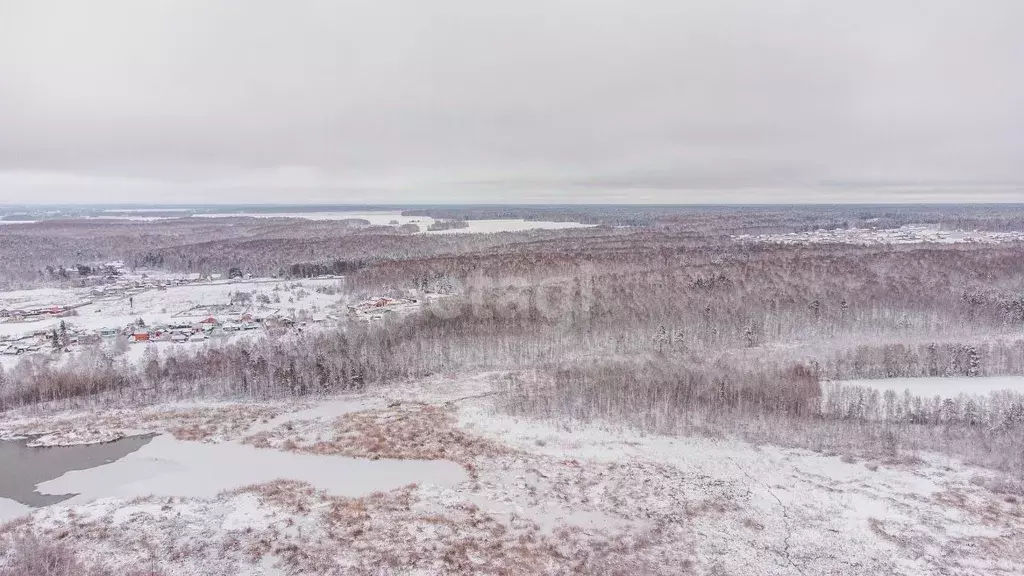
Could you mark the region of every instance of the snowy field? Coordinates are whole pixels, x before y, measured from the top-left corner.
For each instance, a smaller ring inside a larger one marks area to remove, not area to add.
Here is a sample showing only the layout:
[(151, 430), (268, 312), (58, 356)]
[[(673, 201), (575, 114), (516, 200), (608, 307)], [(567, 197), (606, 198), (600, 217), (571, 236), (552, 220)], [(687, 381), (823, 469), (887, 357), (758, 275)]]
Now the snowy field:
[(93, 302), (78, 309), (78, 315), (62, 318), (52, 318), (36, 321), (0, 323), (0, 334), (19, 334), (53, 327), (63, 319), (69, 324), (94, 329), (106, 326), (122, 326), (141, 317), (149, 323), (167, 323), (183, 319), (203, 319), (211, 314), (194, 308), (212, 305), (229, 305), (233, 293), (246, 292), (252, 294), (254, 307), (262, 294), (271, 299), (264, 307), (296, 312), (322, 310), (339, 304), (341, 296), (318, 293), (317, 288), (338, 289), (341, 281), (337, 278), (288, 280), (261, 279), (199, 283), (168, 287), (163, 290), (152, 289), (128, 295), (120, 294), (109, 297), (93, 295), (89, 288), (68, 289), (48, 288), (0, 293), (0, 308), (43, 307), (53, 305), (71, 305), (84, 302)]
[(993, 392), (1008, 391), (1024, 394), (1024, 376), (998, 376), (994, 377), (933, 377), (869, 379), (840, 381), (836, 383), (843, 385), (865, 386), (884, 392), (888, 390), (892, 390), (900, 394), (908, 390), (913, 395), (925, 397), (940, 396), (944, 398), (954, 397), (961, 394), (972, 395), (987, 395)]
[[(714, 439), (662, 437), (609, 427), (557, 424), (511, 418), (494, 410), (493, 375), (442, 378), (306, 404), (171, 406), (135, 411), (68, 412), (41, 417), (0, 416), (0, 434), (41, 432), (90, 419), (112, 432), (144, 429), (166, 433), (137, 452), (106, 466), (67, 474), (40, 484), (39, 491), (79, 493), (72, 500), (35, 510), (0, 498), (0, 516), (16, 521), (1, 530), (59, 537), (92, 558), (124, 567), (152, 560), (165, 574), (300, 574), (570, 573), (782, 575), (841, 574), (1018, 574), (1024, 572), (1024, 506), (993, 473), (930, 453), (895, 461), (857, 461), (848, 457)], [(222, 464), (226, 455), (239, 464), (237, 470)]]

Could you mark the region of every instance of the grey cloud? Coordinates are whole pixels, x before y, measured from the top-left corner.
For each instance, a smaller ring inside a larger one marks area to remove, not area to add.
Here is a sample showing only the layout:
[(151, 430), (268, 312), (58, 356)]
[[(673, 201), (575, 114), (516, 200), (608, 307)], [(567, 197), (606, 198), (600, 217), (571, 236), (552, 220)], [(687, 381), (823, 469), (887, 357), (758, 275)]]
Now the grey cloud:
[[(647, 0), (393, 1), (136, 0), (0, 0), (0, 202), (81, 200), (83, 193), (96, 202), (138, 200), (140, 191), (161, 195), (161, 201), (271, 201), (287, 191), (287, 201), (436, 201), (595, 200), (705, 201), (731, 188), (733, 201), (786, 201), (796, 198), (889, 200), (909, 196), (973, 199), (1024, 200), (1015, 183), (1024, 181), (1024, 79), (1017, 70), (1024, 57), (1024, 39), (1015, 28), (1024, 18), (1024, 4), (1015, 0), (964, 0), (825, 2), (818, 0)], [(953, 185), (965, 181), (1001, 183), (997, 188)], [(914, 183), (913, 187), (868, 185), (876, 181)]]

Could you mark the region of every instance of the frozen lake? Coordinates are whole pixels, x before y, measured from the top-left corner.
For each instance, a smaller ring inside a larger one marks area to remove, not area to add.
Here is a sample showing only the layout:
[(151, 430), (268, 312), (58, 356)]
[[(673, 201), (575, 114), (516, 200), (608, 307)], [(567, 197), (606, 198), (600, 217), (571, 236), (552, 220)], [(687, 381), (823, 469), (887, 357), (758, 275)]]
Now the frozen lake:
[(414, 483), (454, 486), (468, 478), (464, 469), (452, 461), (378, 460), (304, 454), (257, 448), (235, 442), (214, 444), (180, 441), (167, 434), (151, 438), (129, 438), (106, 444), (61, 448), (27, 448), (23, 442), (0, 442), (0, 521), (24, 513), (28, 508), (61, 502), (80, 504), (103, 498), (133, 498), (138, 496), (213, 497), (224, 491), (280, 479), (307, 482), (334, 495), (353, 497), (395, 489)]
[(574, 222), (538, 221), (519, 219), (497, 219), (467, 220), (468, 227), (445, 230), (427, 231), (428, 226), (434, 222), (433, 218), (425, 216), (406, 216), (397, 211), (367, 212), (351, 212), (338, 211), (332, 212), (257, 213), (213, 214), (196, 214), (196, 217), (212, 218), (237, 216), (261, 218), (299, 218), (311, 220), (333, 220), (356, 219), (366, 220), (373, 226), (392, 226), (408, 224), (415, 224), (419, 226), (422, 233), (433, 234), (449, 234), (511, 232), (543, 229), (547, 230), (589, 227), (593, 225)]
[(425, 216), (404, 216), (398, 211), (368, 211), (360, 212), (332, 211), (324, 212), (283, 212), (279, 213), (269, 212), (210, 213), (204, 214), (195, 214), (194, 217), (211, 218), (240, 217), (265, 218), (294, 218), (310, 220), (339, 220), (354, 219), (365, 220), (375, 226), (401, 225), (410, 223), (419, 224), (423, 230), (435, 220)]
[[(27, 506), (44, 506), (68, 499), (75, 494), (43, 494), (36, 491), (36, 485), (57, 478), (70, 471), (87, 469), (111, 463), (139, 449), (151, 441), (152, 436), (134, 436), (107, 443), (64, 447), (27, 447), (29, 439), (0, 441), (0, 499), (6, 499)], [(0, 521), (2, 521), (2, 510), (0, 510)]]
[(468, 227), (426, 232), (432, 234), (479, 233), (510, 232), (543, 229), (547, 230), (591, 227), (591, 225), (573, 222), (536, 221), (519, 219), (495, 219), (491, 220), (467, 220)]
[(161, 435), (139, 450), (115, 462), (87, 470), (72, 471), (40, 485), (39, 492), (46, 494), (80, 494), (69, 501), (73, 503), (108, 497), (165, 496), (192, 497), (214, 497), (222, 491), (283, 478), (311, 483), (318, 488), (339, 496), (360, 496), (374, 492), (394, 489), (413, 483), (427, 483), (447, 486), (457, 484), (468, 477), (459, 465), (449, 461), (377, 460), (303, 454), (258, 448), (233, 442), (214, 444), (179, 441), (169, 435)]
[[(405, 216), (399, 211), (325, 211), (321, 212), (246, 212), (224, 213), (199, 213), (191, 216), (202, 218), (250, 217), (255, 218), (296, 218), (310, 220), (337, 220), (356, 219), (368, 221), (372, 226), (395, 226), (407, 224), (417, 224), (423, 233), (438, 234), (512, 232), (543, 229), (547, 230), (590, 227), (592, 225), (573, 222), (537, 221), (520, 219), (499, 219), (469, 220), (467, 228), (433, 231), (427, 231), (428, 226), (435, 222), (433, 218), (426, 216)], [(109, 211), (101, 217), (108, 218), (147, 221), (170, 218), (173, 216), (150, 216), (143, 210), (125, 211)]]
[(992, 377), (929, 377), (850, 380), (836, 382), (841, 385), (851, 385), (871, 387), (883, 392), (889, 389), (901, 394), (908, 389), (912, 395), (952, 397), (962, 394), (975, 395), (984, 395), (998, 391), (1011, 391), (1024, 394), (1024, 376), (996, 376)]

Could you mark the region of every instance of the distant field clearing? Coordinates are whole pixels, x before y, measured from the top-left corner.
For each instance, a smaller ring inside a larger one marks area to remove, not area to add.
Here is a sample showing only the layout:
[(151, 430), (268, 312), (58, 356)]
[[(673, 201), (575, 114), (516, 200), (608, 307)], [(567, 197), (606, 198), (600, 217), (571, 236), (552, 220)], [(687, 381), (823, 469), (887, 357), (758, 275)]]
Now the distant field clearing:
[(995, 376), (993, 377), (928, 377), (871, 379), (838, 381), (837, 384), (871, 387), (883, 391), (892, 390), (900, 394), (909, 389), (912, 395), (950, 397), (962, 394), (972, 394), (983, 395), (998, 391), (1009, 391), (1024, 393), (1024, 376)]

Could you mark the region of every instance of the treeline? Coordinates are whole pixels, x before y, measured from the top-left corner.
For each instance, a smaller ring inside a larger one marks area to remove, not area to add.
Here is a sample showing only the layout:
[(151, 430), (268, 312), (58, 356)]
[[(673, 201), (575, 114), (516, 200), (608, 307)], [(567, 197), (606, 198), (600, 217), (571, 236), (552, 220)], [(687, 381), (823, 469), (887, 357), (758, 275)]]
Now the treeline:
[(278, 276), (288, 276), (294, 278), (311, 278), (328, 275), (346, 275), (361, 269), (366, 266), (366, 262), (362, 260), (335, 260), (329, 263), (310, 262), (293, 264), (285, 270), (279, 271)]
[[(561, 251), (534, 255), (527, 253), (480, 254), (373, 264), (349, 276), (346, 284), (363, 293), (385, 286), (417, 287), (421, 278), (450, 277), (458, 280), (467, 301), (465, 315), (493, 301), (497, 314), (511, 314), (515, 302), (521, 320), (563, 323), (585, 317), (588, 336), (600, 338), (607, 329), (621, 342), (617, 352), (642, 353), (656, 351), (677, 354), (742, 347), (755, 348), (795, 342), (836, 343), (845, 348), (878, 341), (944, 341), (952, 337), (983, 340), (994, 334), (1012, 334), (1024, 325), (1020, 301), (1024, 293), (1023, 246), (927, 246), (869, 247), (839, 246), (807, 247), (764, 246), (752, 248), (732, 246), (671, 250), (648, 249), (642, 243), (627, 250), (610, 249), (597, 254), (567, 241)], [(542, 317), (538, 302), (554, 304), (556, 319)], [(613, 244), (597, 239), (598, 251)], [(585, 307), (585, 314), (571, 314), (573, 307)]]
[(550, 263), (555, 259), (570, 259), (576, 264), (593, 260), (609, 264), (656, 259), (674, 259), (682, 252), (707, 258), (732, 257), (733, 235), (792, 232), (850, 226), (886, 228), (912, 223), (936, 223), (949, 228), (1014, 229), (1024, 218), (1024, 210), (1017, 206), (883, 207), (804, 206), (800, 207), (556, 206), (469, 207), (417, 208), (407, 214), (428, 214), (442, 220), (464, 220), (478, 218), (516, 218), (575, 221), (620, 226), (565, 230), (541, 230), (484, 235), (413, 235), (410, 229), (368, 226), (365, 221), (317, 221), (287, 218), (183, 218), (145, 222), (121, 220), (51, 220), (0, 228), (0, 283), (11, 288), (75, 280), (74, 266), (121, 259), (130, 267), (203, 274), (223, 273), (233, 266), (263, 277), (287, 272), (293, 265), (359, 260), (379, 266), (381, 278), (416, 261), (430, 260), (447, 274), (476, 265), (499, 268), (508, 264), (512, 273), (525, 262)]
[(735, 418), (741, 415), (753, 417), (774, 414), (803, 418), (819, 415), (821, 390), (817, 376), (806, 366), (800, 364), (755, 366), (726, 362), (715, 363), (636, 359), (630, 360), (587, 362), (556, 362), (542, 369), (541, 373), (547, 375), (543, 385), (524, 385), (516, 375), (506, 382), (504, 409), (512, 414), (590, 421), (622, 422), (642, 429), (666, 433), (678, 433), (720, 418)]
[(139, 363), (126, 363), (105, 349), (93, 348), (59, 365), (38, 357), (27, 357), (6, 373), (0, 372), (0, 411), (36, 404), (102, 395), (111, 400), (130, 399), (147, 402), (187, 397), (218, 397), (265, 399), (323, 394), (361, 388), (370, 383), (380, 383), (422, 375), (430, 369), (428, 364), (401, 362), (391, 352), (398, 344), (396, 335), (387, 329), (354, 329), (350, 330), (302, 334), (222, 345), (211, 345), (197, 349), (175, 348), (160, 356), (151, 348)]
[(900, 393), (893, 390), (880, 391), (869, 387), (835, 383), (825, 383), (821, 414), (828, 418), (879, 421), (894, 424), (910, 424), (977, 427), (987, 431), (1021, 432), (1024, 427), (1024, 394), (1004, 391), (987, 394), (961, 394), (949, 397), (914, 395), (908, 389)]
[(36, 223), (0, 228), (0, 288), (10, 289), (77, 281), (76, 266), (120, 259), (131, 269), (155, 269), (173, 272), (211, 274), (238, 268), (257, 276), (286, 275), (295, 264), (307, 273), (313, 264), (333, 267), (335, 262), (379, 262), (421, 258), (442, 254), (459, 254), (557, 236), (559, 231), (524, 232), (492, 235), (414, 235), (414, 227), (367, 226), (364, 221), (347, 220), (341, 221), (257, 218), (189, 218), (146, 222), (115, 220), (49, 220)]
[(1010, 340), (978, 341), (974, 343), (952, 342), (932, 342), (909, 345), (900, 343), (880, 344), (863, 344), (839, 351), (831, 355), (814, 361), (823, 377), (834, 380), (892, 378), (899, 377), (974, 377), (1024, 374), (1024, 339)]
[(946, 229), (1007, 231), (1024, 229), (1024, 209), (1019, 205), (877, 205), (706, 206), (670, 205), (522, 205), (496, 206), (490, 205), (430, 206), (402, 211), (405, 216), (426, 216), (438, 219), (514, 219), (574, 222), (599, 225), (644, 227), (658, 225), (669, 225), (707, 232), (722, 231), (728, 234), (762, 234), (853, 227), (895, 228), (909, 224), (937, 224)]
[(450, 219), (448, 220), (436, 220), (427, 226), (428, 231), (439, 231), (461, 229), (469, 228), (469, 224), (467, 221), (459, 219)]
[(579, 362), (569, 361), (535, 372), (509, 375), (499, 389), (499, 409), (514, 416), (549, 419), (564, 424), (572, 421), (623, 425), (642, 430), (671, 435), (737, 436), (748, 440), (857, 456), (872, 460), (902, 462), (920, 450), (942, 452), (971, 463), (1020, 475), (1024, 474), (1024, 394), (1006, 392), (949, 398), (929, 397), (831, 383), (821, 384), (813, 366), (770, 362), (737, 364), (733, 361), (702, 363), (659, 359)]

